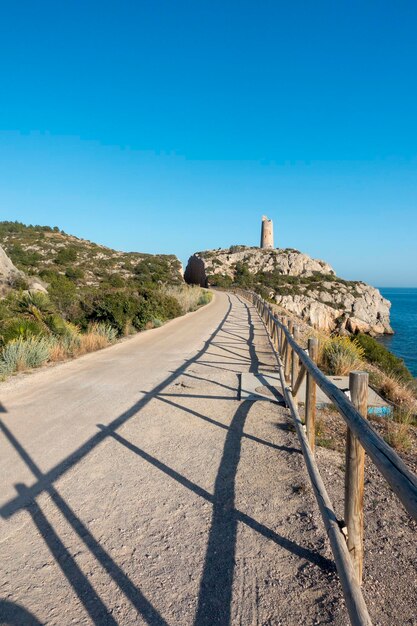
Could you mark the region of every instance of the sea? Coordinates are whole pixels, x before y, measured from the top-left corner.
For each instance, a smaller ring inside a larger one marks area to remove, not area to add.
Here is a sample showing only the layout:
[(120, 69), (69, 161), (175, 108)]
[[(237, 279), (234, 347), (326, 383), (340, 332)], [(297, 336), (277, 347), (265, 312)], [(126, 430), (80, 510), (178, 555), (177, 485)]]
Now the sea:
[(403, 359), (414, 377), (417, 377), (417, 288), (379, 288), (382, 295), (392, 303), (391, 312), (391, 325), (396, 334), (390, 336), (386, 335), (379, 339), (387, 348), (397, 356)]

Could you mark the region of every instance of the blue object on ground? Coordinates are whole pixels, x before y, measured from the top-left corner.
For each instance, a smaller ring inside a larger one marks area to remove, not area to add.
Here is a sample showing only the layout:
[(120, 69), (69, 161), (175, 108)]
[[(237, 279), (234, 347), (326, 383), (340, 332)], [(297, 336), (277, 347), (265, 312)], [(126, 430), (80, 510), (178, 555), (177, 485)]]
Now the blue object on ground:
[(368, 407), (368, 415), (374, 415), (384, 417), (393, 415), (392, 414), (392, 407), (390, 406), (375, 406), (373, 407)]

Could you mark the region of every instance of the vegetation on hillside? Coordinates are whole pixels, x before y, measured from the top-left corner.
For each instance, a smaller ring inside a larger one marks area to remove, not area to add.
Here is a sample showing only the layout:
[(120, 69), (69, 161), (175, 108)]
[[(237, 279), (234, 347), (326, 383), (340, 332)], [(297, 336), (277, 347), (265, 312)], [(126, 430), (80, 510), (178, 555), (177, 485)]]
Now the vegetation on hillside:
[[(270, 300), (274, 295), (287, 296), (302, 295), (314, 290), (320, 294), (333, 294), (342, 284), (354, 298), (360, 296), (357, 290), (358, 281), (348, 281), (331, 274), (325, 274), (316, 271), (309, 275), (302, 275), (296, 276), (285, 274), (277, 267), (271, 271), (263, 271), (251, 272), (248, 263), (244, 261), (238, 261), (232, 266), (233, 276), (225, 273), (212, 273), (207, 276), (207, 281), (210, 286), (226, 289), (236, 287), (254, 290), (265, 299)], [(328, 306), (332, 306), (331, 299), (326, 298), (325, 302)], [(211, 264), (217, 265), (215, 257)], [(320, 295), (316, 299), (320, 302)], [(232, 246), (231, 249), (240, 246)]]
[(120, 252), (67, 234), (56, 227), (24, 225), (18, 222), (0, 222), (0, 244), (16, 266), (30, 276), (38, 276), (48, 283), (54, 282), (68, 287), (68, 282), (78, 289), (85, 287), (122, 287), (129, 283), (132, 287), (157, 283), (182, 284), (181, 266), (175, 255), (155, 255), (140, 253), (130, 253)]
[(193, 288), (184, 285), (170, 287), (168, 293), (158, 289), (137, 293), (106, 292), (101, 294), (97, 291), (91, 294), (89, 299), (80, 301), (79, 317), (71, 322), (62, 317), (49, 296), (38, 292), (21, 292), (11, 293), (1, 302), (0, 313), (0, 376), (4, 377), (13, 373), (39, 366), (49, 361), (57, 361), (77, 356), (106, 347), (122, 336), (142, 330), (160, 326), (168, 320), (193, 310), (210, 301), (211, 294), (198, 287)]
[(46, 293), (28, 290), (25, 284), (12, 285), (6, 296), (0, 299), (0, 375), (4, 376), (25, 369), (38, 366), (45, 362), (65, 359), (107, 346), (119, 337), (162, 325), (166, 321), (196, 309), (209, 301), (212, 295), (202, 288), (185, 285), (180, 272), (181, 266), (175, 256), (117, 252), (65, 234), (56, 227), (28, 226), (15, 222), (0, 222), (0, 243), (17, 267), (28, 276), (40, 277), (46, 288)]
[(383, 345), (368, 335), (362, 334), (357, 334), (356, 340), (363, 350), (366, 360), (376, 366), (385, 373), (396, 376), (401, 380), (405, 382), (409, 382), (413, 381), (413, 376), (405, 364), (403, 359), (397, 357)]
[[(328, 335), (311, 327), (302, 320), (290, 315), (299, 327), (302, 345), (306, 345), (308, 337), (314, 336), (319, 340), (318, 365), (326, 374), (340, 376), (358, 369), (368, 371), (371, 386), (378, 392), (392, 405), (393, 410), (391, 418), (371, 418), (376, 421), (376, 425), (389, 444), (404, 453), (417, 452), (413, 442), (417, 441), (417, 382), (408, 369), (403, 360), (395, 356), (384, 346), (369, 335), (359, 334), (352, 336)], [(327, 414), (324, 410), (317, 421), (317, 445), (328, 447), (338, 447), (338, 436), (327, 422)], [(275, 305), (278, 313), (289, 316), (288, 312)]]

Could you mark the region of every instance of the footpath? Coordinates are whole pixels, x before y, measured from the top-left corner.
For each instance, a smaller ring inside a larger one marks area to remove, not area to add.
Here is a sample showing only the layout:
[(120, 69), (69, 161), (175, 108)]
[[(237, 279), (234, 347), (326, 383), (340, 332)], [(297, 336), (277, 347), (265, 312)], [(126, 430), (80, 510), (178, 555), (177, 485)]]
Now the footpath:
[(342, 624), (349, 623), (331, 555), (305, 470), (303, 459), (285, 407), (266, 400), (238, 399), (240, 373), (274, 373), (276, 362), (264, 328), (255, 310), (236, 296), (218, 292), (213, 303), (196, 313), (96, 354), (18, 380), (3, 388), (0, 421), (1, 449), (0, 557), (3, 569), (0, 607), (1, 623), (64, 625), (69, 624), (168, 625), (172, 626)]

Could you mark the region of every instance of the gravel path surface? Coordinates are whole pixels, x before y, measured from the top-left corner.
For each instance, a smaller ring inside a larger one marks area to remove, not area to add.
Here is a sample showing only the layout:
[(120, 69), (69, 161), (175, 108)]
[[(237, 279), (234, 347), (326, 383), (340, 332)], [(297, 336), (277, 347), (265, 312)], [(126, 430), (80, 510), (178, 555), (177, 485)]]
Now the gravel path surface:
[(238, 401), (238, 375), (243, 372), (273, 372), (275, 363), (263, 326), (254, 310), (236, 297), (218, 292), (213, 303), (195, 313), (103, 351), (2, 384), (0, 471), (1, 478), (0, 531), (1, 586), (0, 623), (64, 625), (69, 624), (236, 625), (348, 624), (340, 588), (295, 435), (288, 426), (287, 409), (267, 401)]

